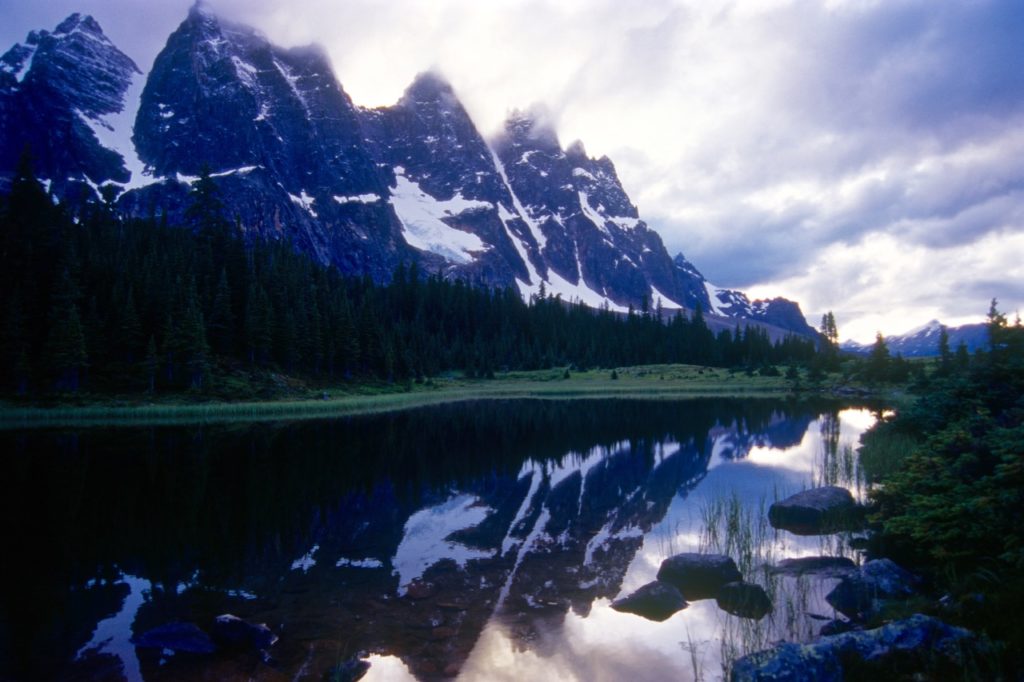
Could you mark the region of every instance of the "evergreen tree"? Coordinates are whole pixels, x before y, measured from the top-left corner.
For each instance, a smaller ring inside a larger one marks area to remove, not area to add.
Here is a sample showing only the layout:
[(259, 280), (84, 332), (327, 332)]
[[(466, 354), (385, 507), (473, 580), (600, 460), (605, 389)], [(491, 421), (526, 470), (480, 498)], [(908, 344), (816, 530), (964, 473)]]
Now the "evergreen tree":
[(87, 363), (86, 338), (76, 301), (78, 291), (71, 279), (70, 273), (66, 269), (62, 272), (57, 288), (52, 295), (49, 328), (45, 350), (46, 364), (54, 374), (54, 385), (57, 390), (75, 392), (79, 391), (81, 375)]
[(965, 342), (961, 341), (957, 347), (954, 360), (957, 371), (962, 372), (968, 369), (970, 362), (969, 354), (967, 346)]
[(950, 349), (948, 332), (945, 325), (941, 325), (938, 344), (939, 358), (939, 362), (938, 373), (943, 376), (949, 375), (953, 368), (953, 355)]
[(209, 322), (210, 339), (213, 350), (221, 354), (230, 354), (233, 349), (233, 336), (235, 325), (234, 315), (232, 311), (232, 298), (227, 276), (226, 270), (222, 269), (218, 280), (216, 292), (214, 296)]
[(192, 185), (190, 193), (191, 204), (186, 210), (185, 215), (188, 225), (198, 233), (211, 234), (224, 231), (226, 227), (226, 221), (223, 214), (225, 209), (216, 182), (211, 178), (209, 166), (203, 165), (199, 178)]
[(143, 364), (146, 380), (147, 392), (151, 394), (155, 392), (157, 375), (159, 368), (159, 357), (156, 342), (153, 336), (150, 336), (147, 345), (145, 358)]
[(138, 315), (133, 289), (129, 288), (125, 302), (121, 311), (120, 322), (116, 338), (118, 347), (125, 360), (130, 363), (135, 362), (142, 347), (142, 341), (143, 335), (142, 324)]
[(876, 332), (876, 339), (865, 365), (865, 370), (866, 378), (872, 382), (879, 382), (884, 381), (888, 378), (890, 362), (890, 357), (888, 348), (884, 338), (880, 332)]

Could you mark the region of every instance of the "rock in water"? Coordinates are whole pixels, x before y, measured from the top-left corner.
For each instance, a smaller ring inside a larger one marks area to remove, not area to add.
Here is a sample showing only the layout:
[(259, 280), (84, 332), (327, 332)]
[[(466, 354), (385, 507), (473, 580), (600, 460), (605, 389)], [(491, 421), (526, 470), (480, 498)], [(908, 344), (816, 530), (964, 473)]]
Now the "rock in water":
[(142, 634), (132, 638), (131, 642), (137, 647), (167, 649), (177, 652), (204, 654), (213, 653), (217, 648), (209, 636), (193, 623), (185, 622), (173, 622), (147, 631)]
[(733, 615), (745, 618), (760, 620), (772, 610), (772, 602), (762, 587), (758, 585), (740, 582), (733, 582), (722, 586), (716, 598), (719, 608)]
[(934, 618), (918, 614), (873, 630), (851, 632), (820, 638), (807, 644), (783, 643), (773, 648), (742, 657), (733, 664), (730, 679), (734, 682), (773, 681), (802, 682), (839, 682), (846, 679), (918, 679), (914, 675), (924, 675), (923, 679), (985, 679), (985, 661), (990, 659), (989, 646), (970, 631), (950, 626)]
[(787, 559), (781, 561), (775, 566), (770, 569), (772, 573), (797, 576), (812, 574), (833, 577), (841, 577), (857, 570), (857, 566), (851, 559), (844, 557), (813, 556)]
[(868, 618), (879, 606), (881, 601), (906, 598), (916, 593), (920, 580), (887, 558), (867, 562), (856, 573), (846, 576), (826, 597), (826, 601), (843, 615), (855, 620)]
[(828, 486), (803, 491), (771, 505), (769, 512), (769, 521), (773, 527), (786, 530), (801, 535), (813, 535), (830, 533), (854, 527), (860, 519), (859, 509), (848, 489), (836, 486)]
[(268, 648), (277, 642), (278, 638), (265, 624), (252, 624), (232, 614), (223, 614), (216, 618), (213, 630), (213, 636), (217, 639), (235, 646), (248, 646), (260, 650)]
[(686, 607), (687, 603), (678, 589), (674, 586), (666, 582), (656, 580), (641, 587), (629, 595), (612, 602), (611, 607), (617, 611), (636, 614), (653, 621), (661, 622)]
[(674, 585), (682, 594), (684, 598), (690, 601), (715, 597), (721, 587), (727, 583), (742, 581), (742, 577), (735, 563), (730, 557), (722, 555), (691, 553), (680, 553), (663, 561), (657, 575), (657, 579)]

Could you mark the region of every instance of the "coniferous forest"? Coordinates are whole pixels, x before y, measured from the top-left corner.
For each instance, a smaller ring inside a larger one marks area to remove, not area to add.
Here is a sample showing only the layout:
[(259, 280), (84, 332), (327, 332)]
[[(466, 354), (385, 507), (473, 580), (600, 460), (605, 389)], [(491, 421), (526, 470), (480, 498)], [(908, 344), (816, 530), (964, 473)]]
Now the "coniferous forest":
[(73, 209), (54, 200), (33, 176), (25, 160), (8, 196), (0, 200), (0, 296), (6, 303), (0, 343), (0, 379), (5, 394), (35, 395), (55, 392), (203, 390), (222, 367), (235, 366), (279, 372), (317, 382), (421, 380), (453, 369), (483, 379), (499, 371), (565, 366), (603, 367), (670, 362), (759, 368), (782, 363), (809, 363), (815, 355), (814, 342), (796, 336), (773, 344), (764, 330), (755, 327), (712, 333), (699, 310), (692, 315), (649, 308), (623, 315), (541, 295), (526, 303), (514, 289), (494, 290), (420, 271), (415, 264), (400, 266), (386, 285), (320, 265), (283, 243), (246, 243), (237, 224), (226, 218), (215, 181), (206, 174), (194, 184), (184, 225), (168, 225), (164, 218), (126, 219), (113, 208), (113, 195), (104, 202), (82, 202)]

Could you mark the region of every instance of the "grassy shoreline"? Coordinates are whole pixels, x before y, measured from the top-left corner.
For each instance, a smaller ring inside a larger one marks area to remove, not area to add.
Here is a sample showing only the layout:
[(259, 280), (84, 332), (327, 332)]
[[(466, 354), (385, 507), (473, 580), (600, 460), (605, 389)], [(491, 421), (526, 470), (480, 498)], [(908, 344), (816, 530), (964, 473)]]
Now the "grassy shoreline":
[(490, 380), (449, 377), (434, 379), (429, 383), (404, 386), (348, 386), (303, 391), (298, 395), (272, 399), (212, 400), (184, 395), (168, 396), (156, 401), (147, 396), (118, 400), (106, 397), (90, 403), (88, 395), (79, 405), (23, 406), (0, 402), (0, 429), (14, 429), (71, 426), (135, 426), (257, 421), (283, 419), (309, 419), (389, 412), (445, 403), (475, 400), (517, 399), (600, 399), (605, 398), (658, 400), (709, 397), (779, 397), (793, 393), (790, 384), (780, 377), (749, 376), (724, 370), (685, 365), (655, 365), (616, 369), (615, 380), (610, 370), (572, 371), (566, 379), (564, 369), (504, 373)]

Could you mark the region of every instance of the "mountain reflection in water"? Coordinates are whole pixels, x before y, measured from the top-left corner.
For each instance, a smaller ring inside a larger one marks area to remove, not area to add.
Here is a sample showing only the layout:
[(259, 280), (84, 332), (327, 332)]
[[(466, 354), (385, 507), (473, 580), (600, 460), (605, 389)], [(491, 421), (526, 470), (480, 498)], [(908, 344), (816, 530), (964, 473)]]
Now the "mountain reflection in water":
[[(6, 487), (2, 524), (11, 541), (0, 629), (0, 679), (321, 679), (332, 666), (361, 655), (373, 663), (366, 679), (653, 679), (721, 676), (723, 658), (744, 648), (733, 639), (755, 642), (777, 633), (775, 613), (759, 625), (723, 614), (712, 601), (695, 602), (662, 624), (608, 609), (609, 601), (654, 579), (660, 561), (674, 552), (708, 549), (704, 517), (710, 501), (731, 495), (749, 509), (813, 484), (838, 482), (858, 491), (849, 447), (872, 418), (833, 404), (758, 400), (612, 401), (494, 401), (427, 408), (383, 416), (247, 426), (0, 432)], [(281, 638), (266, 655), (238, 648), (205, 655), (136, 648), (130, 638), (173, 621), (191, 622), (206, 630), (222, 612), (265, 623)], [(800, 538), (778, 530), (767, 541), (777, 557), (848, 551), (830, 538)]]

